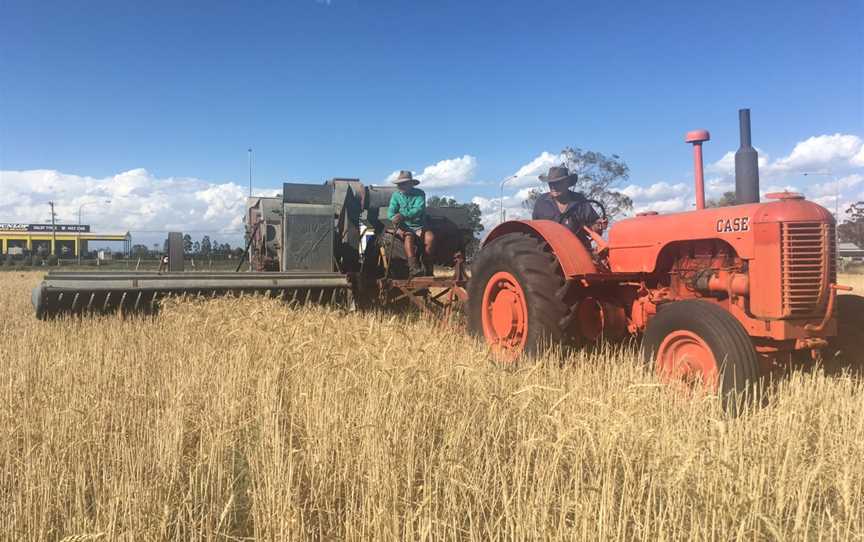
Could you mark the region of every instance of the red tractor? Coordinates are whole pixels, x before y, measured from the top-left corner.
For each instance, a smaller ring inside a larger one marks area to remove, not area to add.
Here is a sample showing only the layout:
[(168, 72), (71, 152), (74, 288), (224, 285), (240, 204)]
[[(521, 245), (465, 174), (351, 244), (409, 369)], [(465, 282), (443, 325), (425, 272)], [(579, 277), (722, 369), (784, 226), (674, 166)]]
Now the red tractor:
[(736, 156), (736, 206), (705, 208), (701, 145), (710, 136), (703, 130), (687, 133), (686, 141), (694, 144), (697, 210), (663, 215), (651, 212), (615, 222), (605, 240), (586, 226), (585, 231), (593, 240), (590, 250), (569, 228), (550, 220), (507, 221), (492, 230), (475, 259), (468, 288), (469, 325), (502, 356), (513, 360), (524, 353), (534, 353), (551, 344), (575, 344), (641, 335), (644, 355), (662, 377), (699, 382), (726, 398), (732, 392), (746, 395), (765, 372), (805, 354), (817, 358), (837, 341), (860, 341), (864, 318), (864, 297), (836, 294), (849, 288), (836, 283), (835, 220), (826, 209), (790, 192), (767, 194), (768, 202), (759, 202), (757, 156), (750, 144), (749, 110), (739, 111), (742, 141)]

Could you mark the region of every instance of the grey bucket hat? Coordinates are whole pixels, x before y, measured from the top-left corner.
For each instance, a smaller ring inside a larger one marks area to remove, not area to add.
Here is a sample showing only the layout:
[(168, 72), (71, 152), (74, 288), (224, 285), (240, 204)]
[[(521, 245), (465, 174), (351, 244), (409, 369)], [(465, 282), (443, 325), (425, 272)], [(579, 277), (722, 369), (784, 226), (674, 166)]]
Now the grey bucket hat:
[(403, 183), (410, 182), (414, 186), (419, 185), (420, 181), (414, 178), (410, 170), (401, 170), (398, 175), (397, 178), (392, 181), (392, 184), (398, 185)]

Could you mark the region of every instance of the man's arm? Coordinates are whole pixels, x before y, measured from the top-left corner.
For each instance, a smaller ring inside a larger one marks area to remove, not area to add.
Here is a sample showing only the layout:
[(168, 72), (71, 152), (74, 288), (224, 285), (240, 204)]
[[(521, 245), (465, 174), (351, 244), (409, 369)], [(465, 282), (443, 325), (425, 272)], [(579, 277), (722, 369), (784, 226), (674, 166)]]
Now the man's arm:
[(532, 211), (532, 220), (536, 220), (540, 219), (538, 212), (539, 203), (541, 203), (539, 201), (535, 201)]
[(590, 203), (586, 201), (583, 205), (583, 208), (581, 212), (583, 221), (583, 223), (597, 233), (602, 235), (602, 233), (608, 225), (608, 221), (603, 221)]
[(583, 205), (582, 215), (584, 223), (589, 226), (600, 220), (600, 217), (589, 202), (586, 201)]
[(393, 193), (391, 196), (388, 207), (388, 211), (387, 215), (388, 219), (392, 221), (395, 215), (399, 214), (399, 203), (397, 199), (397, 193)]
[(536, 200), (532, 212), (532, 220), (538, 220), (543, 219), (550, 220), (554, 220), (555, 216), (554, 209), (550, 209), (549, 202), (542, 196)]

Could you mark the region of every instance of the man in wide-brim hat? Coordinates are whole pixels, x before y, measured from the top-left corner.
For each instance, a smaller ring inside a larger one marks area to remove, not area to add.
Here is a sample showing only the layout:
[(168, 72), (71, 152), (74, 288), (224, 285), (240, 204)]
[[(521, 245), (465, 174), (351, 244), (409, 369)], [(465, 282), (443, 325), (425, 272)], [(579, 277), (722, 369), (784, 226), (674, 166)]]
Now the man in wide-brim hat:
[[(388, 219), (392, 221), (396, 229), (396, 235), (402, 239), (409, 264), (409, 273), (413, 276), (432, 273), (431, 257), (434, 246), (434, 233), (426, 227), (426, 217), (425, 213), (426, 201), (425, 192), (415, 187), (420, 183), (409, 170), (402, 170), (392, 182), (398, 189), (391, 197), (388, 209)], [(421, 239), (425, 249), (427, 264), (424, 269), (419, 265), (418, 250), (418, 243)]]
[(591, 241), (582, 226), (588, 226), (601, 231), (605, 225), (601, 223), (600, 217), (584, 194), (571, 190), (578, 180), (578, 175), (570, 172), (564, 165), (550, 167), (547, 173), (539, 175), (539, 180), (548, 184), (549, 191), (539, 196), (535, 202), (532, 215), (534, 220), (551, 220), (559, 223), (567, 227), (576, 234), (589, 249)]

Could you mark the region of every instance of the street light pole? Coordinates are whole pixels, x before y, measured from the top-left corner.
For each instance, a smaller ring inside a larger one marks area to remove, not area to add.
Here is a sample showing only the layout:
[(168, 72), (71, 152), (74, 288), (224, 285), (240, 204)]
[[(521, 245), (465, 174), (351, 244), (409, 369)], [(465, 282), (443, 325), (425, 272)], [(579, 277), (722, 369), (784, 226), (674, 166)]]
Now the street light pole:
[(508, 182), (516, 178), (518, 176), (514, 174), (502, 180), (499, 186), (499, 201), (500, 209), (499, 220), (499, 224), (503, 222), (505, 218), (505, 213), (503, 203), (503, 195), (504, 185)]
[(55, 256), (56, 238), (56, 221), (55, 223), (56, 214), (54, 210), (55, 202), (49, 201), (48, 203), (51, 209), (52, 238), (51, 249), (50, 253)]
[[(91, 201), (92, 202), (85, 202), (79, 206), (78, 215), (78, 225), (81, 226), (82, 224), (82, 210), (85, 206), (100, 203)], [(78, 239), (77, 253), (78, 265), (81, 266), (81, 242), (80, 237), (81, 233), (80, 229), (77, 233)], [(105, 200), (104, 203), (106, 204), (110, 204), (112, 200)]]
[(249, 177), (249, 196), (251, 199), (252, 195), (252, 149), (250, 146), (248, 149), (248, 155)]

